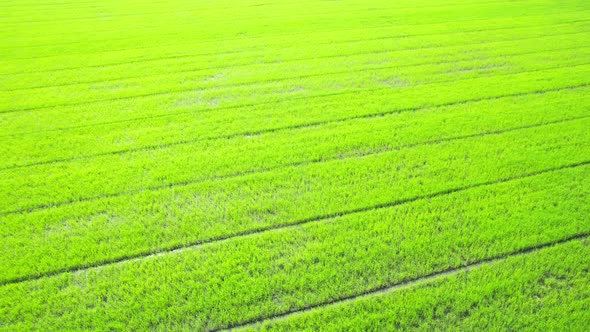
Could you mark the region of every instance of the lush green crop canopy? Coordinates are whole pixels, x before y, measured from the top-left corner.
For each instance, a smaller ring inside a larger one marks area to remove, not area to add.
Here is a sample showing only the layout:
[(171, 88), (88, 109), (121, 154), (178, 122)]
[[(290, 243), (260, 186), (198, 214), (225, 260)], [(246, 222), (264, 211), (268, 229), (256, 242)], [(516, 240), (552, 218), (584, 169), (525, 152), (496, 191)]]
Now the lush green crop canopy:
[(551, 330), (583, 331), (590, 327), (590, 7), (589, 1), (379, 0), (237, 0), (203, 1), (25, 0), (0, 3), (0, 330), (245, 330)]

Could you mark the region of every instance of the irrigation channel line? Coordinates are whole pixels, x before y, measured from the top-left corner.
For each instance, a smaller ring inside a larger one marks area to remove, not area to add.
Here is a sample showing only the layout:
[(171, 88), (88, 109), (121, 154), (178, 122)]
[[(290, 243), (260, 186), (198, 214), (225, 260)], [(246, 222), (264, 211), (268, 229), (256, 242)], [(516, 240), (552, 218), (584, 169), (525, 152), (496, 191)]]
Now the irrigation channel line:
[(238, 172), (233, 174), (222, 175), (160, 185), (134, 190), (81, 198), (74, 200), (65, 201), (22, 209), (5, 211), (0, 213), (0, 217), (14, 214), (29, 213), (37, 211), (61, 207), (78, 203), (89, 202), (98, 200), (138, 194), (143, 192), (156, 191), (169, 188), (176, 188), (209, 181), (218, 181), (238, 178), (249, 175), (267, 173), (291, 167), (296, 167), (339, 160), (364, 158), (402, 149), (410, 149), (421, 146), (432, 145), (472, 138), (484, 137), (494, 135), (500, 135), (504, 133), (533, 128), (538, 128), (546, 126), (580, 120), (590, 117), (589, 115), (568, 119), (560, 120), (544, 123), (488, 132), (441, 139), (431, 141), (405, 145), (394, 147), (385, 147), (368, 152), (345, 155), (326, 157), (280, 165), (272, 167), (254, 170)]
[[(328, 77), (331, 75), (339, 75), (370, 71), (375, 72), (380, 72), (388, 69), (422, 67), (433, 65), (452, 63), (463, 63), (472, 64), (473, 58), (468, 60), (452, 61), (445, 61), (429, 63), (422, 63), (405, 66), (396, 65), (378, 66), (367, 68), (359, 68), (355, 70), (345, 70), (285, 77), (270, 79), (262, 81), (255, 81), (226, 84), (221, 84), (197, 90), (202, 93), (213, 91), (227, 90), (252, 86), (268, 86), (276, 83), (301, 79), (306, 79), (318, 77)], [(77, 102), (69, 104), (58, 105), (38, 106), (32, 108), (18, 109), (13, 111), (27, 111), (35, 109), (72, 106), (92, 104), (108, 101), (124, 100), (128, 99), (170, 94), (191, 91), (199, 89), (199, 85), (194, 87), (179, 90), (175, 90), (163, 92), (157, 92), (141, 95), (134, 95), (124, 96), (106, 99), (97, 99), (86, 102)], [(534, 51), (517, 54), (507, 55), (489, 59), (493, 60), (505, 57), (518, 57), (523, 55), (551, 53), (571, 49), (584, 49), (588, 47), (579, 45), (578, 47), (559, 49), (555, 49), (548, 52), (544, 50), (540, 51)], [(527, 72), (582, 66), (586, 65), (590, 63), (580, 63), (578, 64), (552, 67), (540, 68), (519, 72), (497, 73), (496, 76), (515, 74)], [(434, 75), (437, 74), (444, 77), (447, 71), (441, 70), (430, 73)], [(443, 82), (448, 80), (442, 80), (415, 85), (418, 86)], [(491, 68), (485, 67), (483, 68), (475, 68), (479, 71), (489, 70)], [(11, 113), (11, 110), (6, 110), (0, 113)]]
[(517, 180), (525, 179), (566, 169), (571, 169), (590, 165), (590, 160), (586, 161), (547, 169), (505, 178), (499, 180), (487, 181), (470, 185), (448, 189), (433, 193), (370, 206), (332, 213), (310, 218), (298, 220), (287, 224), (267, 226), (203, 240), (195, 241), (190, 243), (177, 245), (166, 248), (162, 248), (129, 255), (124, 255), (117, 258), (107, 259), (90, 264), (86, 264), (63, 268), (37, 274), (4, 280), (0, 281), (0, 286), (2, 286), (37, 280), (66, 273), (71, 273), (108, 266), (121, 263), (157, 257), (166, 254), (172, 254), (181, 252), (187, 250), (195, 250), (204, 246), (218, 243), (222, 243), (263, 233), (274, 231), (294, 228), (306, 224), (318, 222), (344, 216), (388, 208), (422, 200), (426, 200), (482, 187), (492, 186)]
[[(568, 26), (589, 21), (585, 19), (578, 19), (570, 21), (561, 21), (532, 25), (518, 25), (510, 27), (503, 27), (469, 30), (461, 30), (437, 33), (426, 33), (410, 34), (406, 32), (402, 35), (403, 31), (396, 31), (398, 35), (396, 36), (361, 39), (352, 39), (345, 41), (334, 42), (335, 45), (357, 42), (406, 38), (411, 37), (474, 33), (492, 31), (534, 29), (546, 26)], [(63, 67), (59, 69), (54, 69), (24, 72), (15, 72), (11, 74), (33, 73), (38, 72), (39, 73), (81, 68), (105, 67), (104, 66), (139, 62), (162, 59), (168, 59), (195, 56), (215, 55), (246, 54), (266, 49), (269, 45), (260, 47), (260, 46), (252, 43), (249, 49), (240, 51), (211, 52), (207, 53), (195, 53), (181, 56), (157, 57), (150, 59), (143, 59), (131, 61), (126, 61), (112, 64), (70, 67)], [(394, 28), (388, 25), (370, 28), (331, 30), (319, 32), (285, 34), (284, 36), (295, 35), (304, 35), (310, 37), (315, 35), (319, 35), (325, 37), (335, 32), (380, 30), (399, 29), (399, 27)], [(199, 42), (170, 44), (171, 46), (180, 47), (215, 43), (218, 45), (219, 41), (209, 40)], [(132, 51), (154, 47), (138, 47), (140, 48), (123, 49), (119, 50), (99, 51), (84, 54), (98, 54), (103, 53)], [(17, 58), (12, 60), (30, 60), (41, 59), (49, 57), (54, 57), (63, 58), (62, 54), (29, 58)], [(318, 43), (310, 44), (316, 46), (331, 45), (316, 39), (311, 39)], [(254, 39), (275, 39), (274, 35), (266, 35)], [(475, 20), (465, 20), (468, 22), (489, 21), (494, 19), (477, 19)], [(431, 25), (441, 25), (441, 23), (433, 23), (429, 24), (421, 24), (417, 26)], [(243, 39), (236, 38), (228, 39), (242, 41)], [(279, 45), (283, 43), (283, 39), (279, 39)], [(70, 53), (65, 56), (72, 56), (76, 53)], [(536, 17), (534, 15), (522, 17)], [(403, 25), (406, 26), (415, 26), (417, 25)], [(5, 76), (5, 73), (0, 76)]]
[[(269, 45), (263, 46), (253, 44), (249, 44), (249, 48), (241, 51), (224, 51), (211, 53), (197, 53), (171, 56), (167, 57), (155, 57), (151, 59), (142, 59), (108, 64), (72, 67), (64, 67), (57, 69), (53, 69), (23, 72), (4, 73), (0, 75), (34, 73), (39, 73), (81, 68), (87, 68), (104, 67), (113, 65), (167, 59), (182, 58), (195, 56), (216, 55), (245, 54), (267, 49)], [(445, 35), (504, 30), (511, 29), (530, 29), (553, 25), (558, 26), (572, 26), (589, 20), (584, 19), (577, 19), (570, 21), (558, 21), (534, 25), (530, 26), (526, 25), (518, 25), (510, 27), (501, 27), (484, 29), (468, 30), (460, 30), (438, 33), (427, 33), (409, 34), (406, 32), (402, 35), (403, 31), (396, 31), (399, 35), (390, 37), (392, 39), (425, 36)], [(372, 28), (346, 29), (317, 32), (284, 34), (285, 36), (294, 35), (304, 35), (310, 37), (316, 35), (327, 35), (334, 32), (382, 30), (393, 29), (399, 29), (399, 26), (394, 28), (390, 26), (379, 26)], [(219, 43), (214, 40), (205, 40), (200, 42), (186, 43), (175, 43), (170, 45), (174, 47), (182, 47), (186, 46)], [(103, 51), (98, 50), (91, 53), (87, 52), (83, 54), (97, 54), (102, 53), (131, 51), (154, 47), (141, 47), (137, 48)], [(388, 38), (381, 37), (382, 38), (353, 39), (346, 41), (333, 42), (333, 44), (340, 44), (348, 42), (374, 41)], [(15, 58), (10, 60), (43, 59), (49, 57), (54, 57), (61, 58), (65, 55), (50, 55), (30, 58)], [(263, 37), (257, 37), (253, 39), (279, 39), (272, 35), (266, 35)], [(318, 46), (327, 45), (332, 45), (323, 43), (318, 43), (308, 44), (305, 46), (314, 45)], [(119, 41), (125, 41), (134, 42), (128, 38), (116, 40)], [(492, 19), (472, 20), (475, 21), (495, 21)], [(424, 25), (441, 25), (441, 23), (423, 24)], [(57, 46), (54, 44), (49, 44), (44, 47), (51, 47)], [(77, 53), (69, 53), (64, 56), (73, 56)], [(233, 38), (231, 40), (243, 41), (243, 39)], [(79, 42), (72, 42), (71, 44), (79, 44)], [(43, 47), (40, 44), (37, 48)], [(403, 25), (406, 26), (415, 26), (413, 25)], [(319, 40), (311, 39), (317, 42)], [(282, 40), (277, 42), (281, 44)], [(534, 15), (529, 16), (534, 18)], [(169, 35), (176, 35), (171, 33)]]
[[(75, 69), (100, 67), (155, 60), (169, 59), (186, 56), (206, 56), (217, 55), (240, 54), (249, 53), (266, 49), (269, 46), (261, 46), (253, 44), (258, 47), (252, 47), (245, 51), (233, 51), (201, 53), (195, 53), (181, 56), (159, 57), (120, 62), (116, 62), (108, 64), (86, 66), (70, 67), (64, 67), (57, 69), (31, 71), (27, 72), (0, 73), (0, 77), (14, 74), (38, 73)], [(285, 34), (256, 36), (249, 39), (279, 39), (279, 42), (283, 41), (284, 37), (300, 35), (312, 36), (319, 35), (324, 37), (329, 36), (333, 33), (338, 33), (354, 31), (362, 32), (368, 32), (372, 30), (387, 30), (393, 28), (389, 25), (370, 28), (342, 29), (321, 31), (319, 32), (301, 32)], [(107, 51), (101, 51), (97, 50), (92, 52), (76, 53), (68, 53), (64, 56), (89, 55), (95, 55), (103, 53), (116, 53), (149, 49), (160, 49), (163, 47), (146, 46), (142, 47), (115, 49), (110, 49)], [(218, 44), (219, 42), (237, 40), (242, 42), (243, 38), (234, 38), (230, 39), (215, 39), (197, 42), (183, 43), (173, 43), (165, 46), (180, 47), (201, 45), (206, 44)], [(579, 19), (574, 21), (555, 22), (533, 26), (513, 26), (512, 29), (529, 29), (538, 26), (542, 26), (563, 25), (589, 21)], [(15, 58), (9, 60), (32, 60), (50, 58), (62, 58), (65, 54), (23, 58)], [(512, 27), (505, 27), (503, 28), (454, 31), (453, 34), (458, 33), (470, 33), (509, 29)], [(337, 44), (378, 40), (383, 39), (383, 37), (378, 38), (364, 39), (354, 39), (346, 41), (334, 42)], [(442, 25), (439, 23), (433, 23), (431, 24), (424, 24), (404, 25), (404, 27), (411, 26)], [(388, 38), (393, 39), (415, 36), (406, 34)], [(477, 19), (473, 20), (464, 20), (467, 22), (475, 22), (493, 20), (491, 19)], [(319, 40), (316, 46), (328, 45)], [(425, 36), (442, 34), (440, 33), (422, 34)], [(521, 17), (536, 17), (534, 15)]]
[[(545, 26), (563, 26), (573, 25), (577, 23), (590, 21), (590, 20), (576, 20), (572, 21), (560, 22), (557, 23), (553, 22), (545, 24), (539, 24), (532, 26), (517, 26), (480, 29), (438, 33), (407, 34), (385, 37), (353, 39), (328, 43), (321, 40), (313, 46), (319, 47), (376, 41), (387, 40), (404, 39), (410, 37), (422, 37), (442, 35), (475, 33), (492, 31), (533, 29)], [(3, 73), (0, 76), (6, 76), (28, 74), (55, 72), (70, 70), (92, 68), (102, 68), (106, 67), (145, 62), (196, 57), (209, 56), (231, 55), (233, 54), (238, 55), (255, 53), (265, 50), (268, 46), (253, 47), (246, 50), (238, 51), (233, 51), (201, 53), (197, 53), (169, 56), (163, 56), (145, 59), (145, 58), (127, 61), (85, 66), (64, 67), (55, 69), (28, 71), (21, 72)], [(334, 32), (351, 31), (386, 30), (391, 26), (385, 26), (372, 29), (368, 28), (362, 29), (334, 30)], [(201, 43), (193, 44), (188, 43), (184, 44), (178, 44), (178, 46), (206, 44), (211, 42), (205, 42)], [(400, 49), (400, 51), (408, 50), (427, 49), (431, 47), (424, 47), (422, 48), (416, 48)], [(556, 36), (560, 34), (546, 34), (548, 35), (538, 36), (536, 38)], [(106, 52), (94, 52), (86, 54), (97, 54)], [(505, 41), (516, 40), (520, 39), (508, 39)], [(49, 56), (52, 57), (63, 57), (61, 56)], [(500, 42), (504, 40), (499, 40), (494, 42)], [(449, 46), (440, 46), (444, 48)], [(469, 45), (476, 43), (464, 44)]]
[[(107, 156), (112, 156), (143, 151), (155, 150), (184, 145), (202, 142), (236, 138), (247, 136), (256, 136), (283, 131), (316, 127), (329, 124), (345, 122), (362, 119), (368, 119), (409, 112), (415, 112), (432, 109), (488, 100), (496, 100), (511, 97), (538, 94), (544, 94), (548, 92), (554, 92), (568, 90), (572, 90), (590, 85), (590, 83), (579, 86), (553, 89), (520, 94), (465, 101), (457, 103), (452, 103), (419, 108), (399, 109), (387, 112), (375, 113), (332, 120), (321, 121), (310, 123), (265, 129), (255, 131), (236, 133), (232, 134), (185, 140), (161, 144), (138, 147), (80, 156), (36, 162), (27, 164), (8, 166), (0, 168), (0, 172), (4, 171), (64, 163), (82, 160), (92, 159)], [(582, 117), (558, 120), (556, 121), (568, 121), (588, 117), (583, 115)]]
[[(363, 12), (381, 10), (396, 10), (423, 9), (457, 7), (466, 4), (462, 3), (455, 3), (451, 4), (434, 6), (396, 7), (389, 7), (372, 9), (368, 9)], [(287, 16), (270, 16), (262, 18), (270, 20), (298, 17), (311, 17), (319, 15), (331, 15), (333, 12), (324, 12), (311, 15)], [(24, 46), (35, 47), (59, 46), (82, 43), (80, 42), (66, 42), (55, 44), (50, 44), (30, 45), (30, 41), (26, 41)], [(489, 1), (485, 2), (470, 3), (467, 7), (480, 5), (501, 4), (511, 3), (511, 1)], [(69, 37), (69, 33), (53, 33), (42, 35), (35, 35), (34, 37), (40, 38), (57, 37), (65, 35)], [(142, 33), (148, 30), (157, 30), (170, 25), (168, 24), (151, 25), (147, 28), (142, 29)], [(116, 29), (104, 29), (100, 30), (92, 30), (94, 34), (97, 32), (104, 33), (113, 33), (119, 31)], [(141, 16), (147, 16), (156, 15), (160, 17), (163, 12), (154, 12), (152, 13), (142, 13)], [(249, 18), (231, 21), (233, 23), (241, 21), (260, 20), (261, 18)], [(195, 24), (191, 22), (176, 24), (175, 27), (191, 25)], [(343, 13), (347, 14), (353, 12), (357, 12), (358, 10), (353, 11), (337, 11), (333, 13)], [(292, 2), (287, 5), (306, 3), (311, 3), (308, 1), (304, 2)], [(195, 12), (199, 10), (191, 10), (189, 7), (189, 10), (183, 10), (183, 13)], [(101, 20), (103, 17), (95, 16), (86, 18)], [(224, 10), (230, 9), (234, 10), (240, 6), (234, 7), (223, 7)], [(19, 19), (8, 23), (14, 25), (14, 23), (21, 23)], [(9, 32), (15, 30), (6, 29), (2, 29), (1, 32)], [(114, 40), (119, 41), (123, 41), (130, 38), (119, 38)], [(164, 14), (169, 13), (177, 14), (179, 11), (173, 11), (169, 12), (164, 12)], [(177, 35), (172, 32), (160, 36), (173, 35)], [(54, 21), (59, 22), (67, 20), (62, 18)], [(98, 42), (107, 40), (93, 40), (90, 42)], [(219, 8), (208, 8), (206, 9), (219, 10)], [(255, 5), (242, 7), (259, 7)], [(272, 3), (275, 4), (286, 5), (283, 3)], [(73, 20), (78, 20), (82, 18), (78, 17)], [(32, 23), (27, 20), (27, 24)], [(233, 38), (229, 40), (238, 39), (239, 38)], [(132, 15), (123, 15), (123, 17), (128, 16)], [(581, 12), (577, 10), (575, 13)], [(122, 22), (114, 22), (119, 24)]]
[[(196, 69), (169, 70), (165, 73), (120, 77), (108, 79), (62, 83), (51, 85), (42, 85), (22, 87), (10, 89), (0, 89), (0, 91), (7, 92), (27, 91), (37, 89), (45, 89), (61, 87), (67, 87), (100, 83), (107, 83), (130, 80), (159, 77), (173, 77), (184, 74), (200, 73), (202, 72), (207, 73), (212, 70), (247, 68), (274, 65), (282, 65), (297, 62), (305, 62), (310, 60), (331, 59), (397, 53), (401, 50), (391, 49), (385, 49), (385, 50), (347, 54), (330, 55), (311, 57), (298, 58), (286, 60), (278, 60), (262, 63), (246, 63), (234, 65), (225, 65)], [(428, 62), (433, 60), (431, 59), (411, 64), (400, 64), (393, 66), (378, 65), (361, 68), (361, 70), (374, 70), (411, 67), (425, 65), (433, 65), (449, 63), (457, 63), (480, 60), (476, 57), (481, 55), (471, 54), (469, 58)], [(416, 50), (425, 49), (441, 49), (475, 45), (479, 46), (488, 44), (537, 39), (543, 39), (549, 37), (568, 35), (573, 35), (590, 32), (590, 30), (559, 34), (529, 37), (479, 43), (471, 43), (456, 45), (443, 46), (419, 48)], [(486, 58), (486, 60), (493, 60), (503, 58), (515, 57), (523, 55), (550, 53), (555, 52), (571, 50), (578, 50), (588, 48), (587, 44), (580, 46), (571, 46), (556, 48), (522, 52), (506, 53), (499, 54)], [(280, 80), (284, 80), (313, 77), (320, 77), (326, 75), (356, 72), (358, 71), (344, 70), (333, 72), (314, 74), (286, 77), (281, 77)], [(240, 86), (250, 84), (255, 84), (259, 82), (272, 82), (275, 80), (268, 80), (264, 81), (256, 81), (228, 84), (223, 84), (215, 86), (215, 88)], [(402, 51), (414, 51), (414, 49), (410, 49)]]
[[(194, 87), (189, 89), (171, 90), (163, 92), (156, 92), (117, 97), (105, 99), (95, 99), (90, 101), (28, 107), (17, 109), (10, 109), (0, 110), (0, 114), (4, 114), (20, 112), (26, 112), (65, 107), (88, 105), (98, 104), (106, 102), (114, 102), (124, 100), (141, 99), (146, 98), (179, 94), (194, 91)], [(541, 72), (562, 69), (571, 69), (590, 65), (590, 62), (585, 62), (572, 65), (567, 65), (553, 66), (520, 71), (516, 72), (498, 73), (492, 73), (488, 75), (458, 79), (453, 79), (434, 81), (413, 86), (414, 87), (435, 86), (443, 83), (458, 82), (486, 78), (493, 78), (503, 76), (518, 75), (528, 73)], [(376, 88), (360, 89), (352, 90), (350, 89), (346, 92), (334, 92), (304, 96), (296, 96), (290, 97), (290, 100), (300, 100), (320, 98), (322, 97), (346, 94), (354, 94), (359, 92), (393, 90), (391, 87), (380, 87)], [(289, 80), (294, 78), (291, 78), (243, 84), (227, 87), (223, 87), (217, 88), (213, 87), (202, 91), (211, 91), (235, 88), (240, 88), (249, 85), (258, 85), (264, 87), (272, 87), (272, 84), (282, 80)], [(271, 104), (276, 103), (276, 100), (255, 103), (234, 105), (212, 109), (208, 111), (218, 111), (223, 109), (227, 109)], [(277, 97), (277, 93), (286, 92), (282, 90), (265, 94), (264, 97)], [(442, 77), (445, 77), (444, 72), (436, 72), (430, 74), (438, 74)], [(381, 68), (375, 71), (385, 70), (390, 68)]]
[[(164, 46), (169, 47), (175, 47), (194, 46), (198, 45), (232, 41), (240, 41), (244, 38), (228, 38), (226, 39), (214, 39), (202, 40), (198, 42), (182, 43), (173, 43), (161, 45), (157, 47), (153, 46), (147, 46), (128, 48), (111, 49), (103, 51), (98, 50), (80, 53), (62, 53), (58, 55), (47, 55), (34, 57), (18, 58), (12, 58), (11, 61), (26, 60), (36, 60), (50, 58), (60, 58), (66, 56), (72, 56), (95, 55), (107, 53), (115, 53), (151, 49), (160, 49)], [(329, 36), (333, 33), (339, 33), (353, 31), (366, 31), (392, 29), (392, 25), (384, 25), (368, 28), (342, 29), (320, 31), (316, 32), (312, 31), (270, 35), (265, 35), (253, 36), (248, 40), (259, 39), (283, 39), (286, 37), (304, 35), (308, 36), (323, 35)], [(547, 26), (583, 22), (588, 20), (578, 19), (573, 21), (555, 22), (530, 26), (525, 25), (513, 27), (513, 29), (520, 29), (533, 28), (537, 26)], [(495, 21), (500, 20), (497, 18), (488, 18), (484, 19), (470, 19), (455, 21), (458, 22), (476, 22)], [(419, 27), (433, 25), (441, 25), (445, 22), (434, 22), (436, 23), (418, 24), (411, 24), (401, 25), (404, 27)], [(524, 18), (541, 17), (545, 18), (548, 16), (539, 14), (537, 15), (521, 15), (512, 18)], [(464, 31), (465, 32), (492, 31), (496, 29), (478, 29), (480, 30)], [(573, 11), (559, 14), (564, 15), (575, 13), (577, 14), (581, 11)], [(224, 53), (205, 53), (204, 55), (216, 55)], [(243, 52), (229, 52), (226, 54), (238, 54)], [(70, 69), (83, 68), (85, 67), (72, 67), (64, 69)], [(259, 48), (253, 48), (252, 50), (264, 49), (264, 46)], [(124, 64), (124, 62), (113, 64)], [(128, 39), (121, 39), (122, 42)], [(500, 30), (504, 28), (497, 28)]]
[[(293, 18), (304, 18), (326, 16), (331, 16), (337, 14), (359, 13), (358, 9), (342, 11), (337, 10), (333, 11), (325, 11), (320, 13), (293, 15), (258, 17), (249, 16), (237, 19), (234, 17), (228, 17), (227, 20), (218, 20), (214, 21), (223, 23), (230, 22), (234, 24), (239, 22), (258, 21), (266, 22), (275, 20), (280, 21)], [(390, 11), (409, 10), (421, 9), (426, 10), (432, 8), (475, 7), (482, 5), (491, 5), (514, 4), (514, 1), (509, 0), (507, 1), (501, 1), (479, 2), (471, 4), (459, 3), (455, 3), (450, 5), (428, 6), (393, 7), (369, 8), (363, 8), (362, 13), (367, 13), (376, 11), (380, 12), (390, 10)], [(81, 17), (42, 20), (26, 20), (27, 25), (38, 25), (42, 27), (51, 24), (76, 21), (96, 21), (104, 19), (100, 16), (95, 15), (91, 16)], [(179, 10), (161, 11), (116, 15), (109, 15), (114, 20), (121, 18), (130, 17), (163, 16), (167, 14), (177, 14)], [(15, 19), (17, 20), (5, 22), (3, 27), (12, 27), (22, 25), (22, 19)], [(181, 11), (184, 13), (199, 12), (204, 7), (194, 7), (192, 8), (186, 8)], [(219, 8), (215, 8), (210, 11), (219, 10)]]
[[(215, 69), (238, 68), (245, 68), (265, 65), (284, 64), (294, 62), (299, 62), (308, 60), (331, 59), (343, 57), (372, 55), (403, 52), (427, 49), (437, 49), (458, 48), (473, 45), (484, 45), (498, 43), (508, 43), (516, 41), (539, 39), (550, 37), (569, 35), (575, 35), (589, 31), (563, 33), (547, 36), (538, 36), (480, 43), (468, 43), (464, 44), (405, 49), (401, 50), (384, 50), (368, 52), (361, 52), (344, 55), (329, 55), (310, 58), (298, 58), (287, 60), (281, 60), (269, 62), (263, 64), (257, 63), (249, 63), (232, 66), (227, 66), (211, 67), (200, 69), (183, 70), (157, 74), (121, 77), (111, 79), (58, 84), (54, 85), (23, 87), (12, 89), (0, 89), (0, 91), (10, 92), (61, 87), (68, 86), (82, 85), (139, 79), (138, 78), (175, 76), (181, 74), (205, 72)], [(199, 91), (208, 91), (214, 89), (229, 88), (295, 79), (314, 77), (320, 77), (335, 74), (353, 73), (369, 69), (374, 71), (395, 68), (407, 68), (452, 63), (465, 63), (476, 60), (474, 54), (470, 58), (435, 61), (428, 59), (424, 61), (408, 64), (384, 65), (371, 66), (358, 69), (353, 71), (349, 70), (338, 71), (316, 74), (311, 74), (287, 77), (262, 81), (254, 81), (219, 85)], [(524, 55), (548, 53), (588, 48), (586, 46), (569, 46), (558, 48), (521, 52), (498, 54), (485, 60), (493, 60), (510, 57), (516, 57)]]
[[(135, 122), (160, 118), (181, 116), (192, 113), (191, 111), (176, 112), (159, 114), (154, 115), (114, 121), (100, 122), (92, 124), (66, 127), (35, 131), (15, 133), (14, 134), (0, 135), (0, 137), (11, 137), (25, 135), (32, 135), (41, 134), (58, 131), (68, 131), (92, 127), (113, 125), (131, 122)], [(565, 90), (570, 90), (587, 87), (590, 83), (584, 83), (584, 84), (562, 87), (554, 89), (540, 90), (530, 92), (509, 94), (478, 99), (472, 99), (453, 103), (457, 104), (482, 101), (521, 96), (531, 94), (542, 94), (548, 92), (555, 92)], [(387, 112), (342, 118), (335, 120), (331, 120), (312, 123), (308, 126), (320, 125), (325, 123), (338, 122), (360, 118), (369, 118), (375, 116), (382, 116), (396, 113), (400, 113), (408, 109), (400, 109)], [(270, 132), (285, 129), (292, 129), (301, 128), (302, 125), (297, 125), (269, 129)], [(234, 134), (238, 136), (262, 134), (268, 132), (266, 130), (262, 131), (248, 132)], [(409, 109), (414, 111), (420, 109), (435, 108), (445, 106), (449, 106), (449, 104), (441, 104), (437, 105), (425, 106), (418, 109)], [(234, 135), (227, 135), (223, 136), (215, 136), (208, 138), (204, 138), (204, 140), (213, 139), (220, 139), (226, 137), (231, 139)], [(231, 109), (245, 107), (244, 106), (233, 106), (216, 109), (215, 111), (223, 109)], [(328, 94), (324, 95), (318, 95), (315, 97), (320, 98), (332, 96), (334, 94)], [(370, 92), (376, 90), (381, 90), (381, 88), (376, 89), (368, 89), (360, 92)], [(349, 94), (349, 92), (345, 92), (340, 95)], [(353, 93), (358, 93), (358, 90)], [(303, 124), (304, 127), (308, 124)]]
[(83, 197), (76, 200), (72, 200), (43, 205), (40, 205), (29, 208), (1, 212), (0, 216), (25, 213), (29, 213), (37, 211), (61, 207), (78, 203), (88, 202), (111, 198), (138, 194), (143, 192), (156, 191), (164, 189), (183, 187), (209, 181), (218, 181), (238, 178), (249, 175), (268, 173), (287, 168), (294, 167), (298, 167), (337, 160), (354, 159), (378, 155), (389, 152), (404, 149), (410, 149), (421, 146), (433, 145), (473, 138), (483, 137), (517, 131), (525, 129), (536, 128), (562, 123), (580, 120), (590, 117), (590, 115), (561, 120), (550, 122), (482, 133), (453, 137), (425, 142), (403, 145), (395, 147), (385, 147), (367, 152), (354, 153), (346, 155), (319, 158), (315, 159), (302, 161), (265, 168), (228, 174), (196, 179), (153, 186), (141, 189), (100, 195), (92, 197)]
[(308, 305), (281, 313), (253, 319), (223, 327), (219, 327), (207, 331), (214, 332), (224, 330), (230, 330), (247, 327), (253, 327), (267, 321), (281, 320), (316, 310), (322, 308), (345, 304), (353, 302), (357, 300), (390, 293), (395, 292), (429, 283), (436, 280), (462, 273), (466, 273), (472, 270), (496, 264), (513, 257), (524, 256), (528, 254), (576, 241), (587, 240), (590, 236), (590, 232), (571, 235), (561, 239), (539, 244), (512, 252), (499, 255), (463, 265), (458, 267), (449, 268), (407, 280), (385, 285), (354, 294), (314, 304)]

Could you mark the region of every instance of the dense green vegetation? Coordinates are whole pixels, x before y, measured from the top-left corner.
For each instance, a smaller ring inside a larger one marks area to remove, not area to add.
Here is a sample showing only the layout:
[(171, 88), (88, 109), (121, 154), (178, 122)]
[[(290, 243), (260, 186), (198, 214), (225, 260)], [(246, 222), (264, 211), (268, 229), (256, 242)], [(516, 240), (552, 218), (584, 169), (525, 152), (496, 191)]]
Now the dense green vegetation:
[(458, 328), (468, 330), (557, 330), (582, 331), (587, 329), (590, 316), (587, 306), (590, 290), (587, 286), (590, 281), (590, 246), (587, 238), (583, 241), (577, 241), (527, 255), (516, 257), (466, 270), (452, 271), (452, 275), (436, 279), (423, 284), (414, 283), (394, 288), (376, 296), (368, 296), (359, 300), (323, 308), (275, 322), (268, 322), (262, 330), (331, 330), (338, 331), (349, 329), (376, 330), (389, 330), (409, 327), (430, 330), (453, 330)]
[(590, 246), (590, 5), (584, 1), (459, 1), (311, 0), (272, 2), (247, 0), (217, 1), (65, 1), (30, 0), (0, 4), (0, 157), (0, 330), (215, 330), (233, 327), (274, 330), (509, 329), (583, 330), (588, 327)]

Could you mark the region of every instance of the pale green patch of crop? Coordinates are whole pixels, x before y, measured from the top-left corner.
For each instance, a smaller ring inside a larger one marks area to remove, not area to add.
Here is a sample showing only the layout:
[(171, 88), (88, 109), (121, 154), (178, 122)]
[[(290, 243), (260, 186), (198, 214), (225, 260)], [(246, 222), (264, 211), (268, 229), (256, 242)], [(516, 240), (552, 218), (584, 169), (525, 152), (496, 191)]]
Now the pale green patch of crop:
[(359, 330), (421, 329), (428, 330), (560, 329), (578, 330), (589, 320), (583, 309), (589, 307), (586, 255), (590, 215), (590, 7), (586, 1), (387, 0), (200, 1), (27, 0), (0, 4), (0, 281), (0, 330), (216, 330), (233, 326), (256, 329)]

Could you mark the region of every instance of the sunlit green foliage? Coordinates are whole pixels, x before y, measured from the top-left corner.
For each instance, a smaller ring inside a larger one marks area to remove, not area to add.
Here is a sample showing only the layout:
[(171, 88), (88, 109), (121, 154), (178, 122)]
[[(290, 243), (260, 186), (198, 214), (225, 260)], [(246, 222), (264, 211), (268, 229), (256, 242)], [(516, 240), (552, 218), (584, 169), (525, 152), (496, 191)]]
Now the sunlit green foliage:
[(398, 328), (493, 330), (498, 328), (577, 329), (590, 324), (585, 308), (590, 308), (587, 237), (590, 233), (590, 9), (588, 1), (328, 0), (274, 1), (235, 0), (205, 1), (26, 0), (0, 3), (0, 330), (215, 330), (230, 327), (274, 329), (388, 330)]

